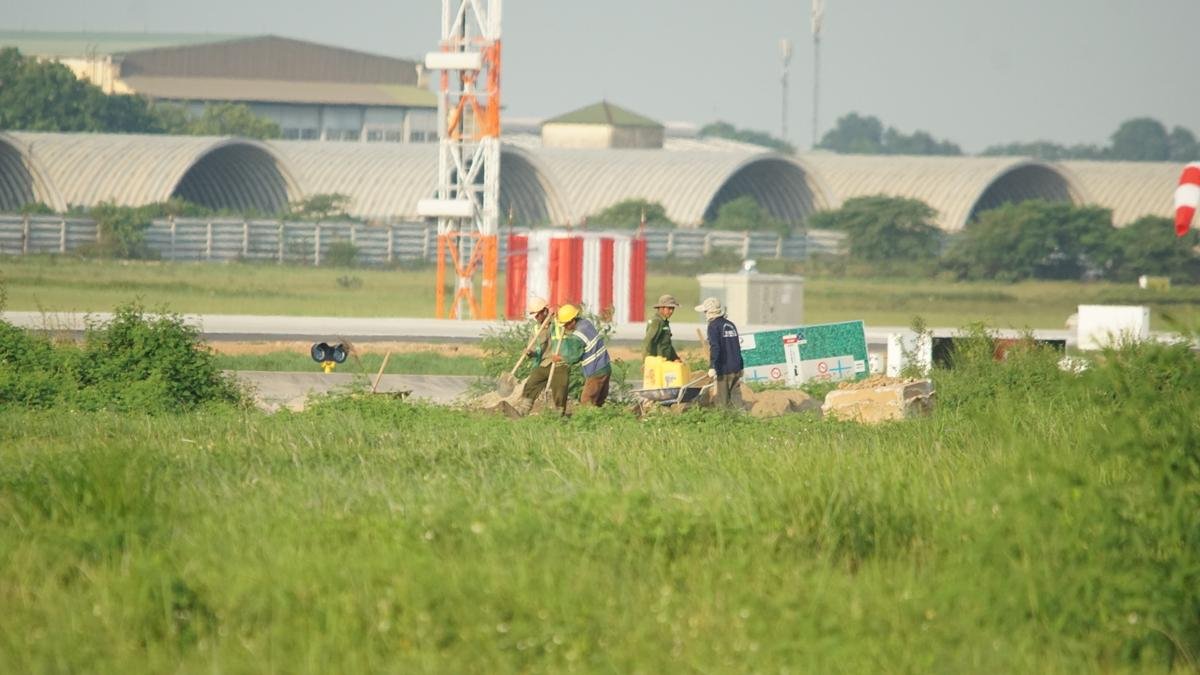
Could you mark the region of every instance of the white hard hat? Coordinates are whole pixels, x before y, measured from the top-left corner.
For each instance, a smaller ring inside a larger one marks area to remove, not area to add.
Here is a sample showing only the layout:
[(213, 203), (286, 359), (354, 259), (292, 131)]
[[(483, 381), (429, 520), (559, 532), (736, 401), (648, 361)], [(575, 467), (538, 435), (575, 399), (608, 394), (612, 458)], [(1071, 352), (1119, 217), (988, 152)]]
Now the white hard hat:
[(547, 300), (541, 297), (536, 296), (529, 299), (527, 306), (527, 314), (535, 314), (547, 308), (548, 304)]

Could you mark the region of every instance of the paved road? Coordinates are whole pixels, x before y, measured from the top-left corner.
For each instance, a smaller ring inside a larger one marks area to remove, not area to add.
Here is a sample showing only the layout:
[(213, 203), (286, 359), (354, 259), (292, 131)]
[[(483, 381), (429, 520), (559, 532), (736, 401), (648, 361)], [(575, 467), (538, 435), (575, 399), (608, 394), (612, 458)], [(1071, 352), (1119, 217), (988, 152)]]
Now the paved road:
[[(205, 315), (183, 315), (186, 321), (199, 327), (205, 339), (211, 341), (277, 341), (281, 340), (318, 341), (334, 338), (361, 341), (467, 342), (479, 340), (488, 329), (502, 326), (502, 322), (444, 320), (416, 318), (374, 318), (271, 316), (209, 314)], [(70, 332), (83, 331), (86, 317), (103, 321), (111, 317), (109, 313), (19, 312), (4, 312), (4, 319), (19, 326)], [(874, 348), (884, 348), (889, 334), (908, 330), (901, 326), (866, 326), (867, 343)], [(617, 327), (614, 337), (619, 342), (640, 342), (644, 334), (644, 324), (625, 324)], [(677, 340), (697, 342), (696, 332), (703, 324), (672, 321), (672, 327)], [(1065, 339), (1074, 344), (1074, 333), (1066, 330), (1036, 330), (1035, 336), (1042, 339)], [(787, 327), (783, 326), (752, 326), (739, 326), (743, 333)], [(951, 335), (957, 332), (956, 327), (933, 328), (934, 335)], [(1018, 336), (1020, 331), (997, 331), (1003, 336)]]
[[(235, 377), (252, 391), (260, 406), (268, 410), (274, 410), (284, 407), (299, 409), (310, 394), (321, 394), (349, 388), (353, 382), (354, 376), (347, 373), (280, 372), (264, 371), (234, 371)], [(422, 399), (441, 404), (451, 403), (463, 395), (477, 378), (469, 376), (431, 375), (403, 375), (385, 374), (381, 379), (378, 391), (386, 393), (408, 391), (412, 399)]]

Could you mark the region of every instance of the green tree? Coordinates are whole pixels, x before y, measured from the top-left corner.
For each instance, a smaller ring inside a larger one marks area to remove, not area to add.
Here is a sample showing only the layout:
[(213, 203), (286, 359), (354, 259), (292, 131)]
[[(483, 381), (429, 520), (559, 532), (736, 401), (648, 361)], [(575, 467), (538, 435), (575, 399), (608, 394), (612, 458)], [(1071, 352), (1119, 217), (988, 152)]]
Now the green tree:
[(881, 154), (883, 150), (883, 123), (874, 116), (860, 116), (856, 113), (850, 113), (838, 119), (834, 128), (825, 133), (817, 147), (841, 153), (854, 154)]
[(723, 204), (718, 208), (716, 218), (704, 224), (711, 229), (742, 231), (767, 231), (787, 235), (790, 231), (789, 225), (775, 218), (750, 195), (742, 195)]
[[(199, 118), (187, 120), (185, 130), (177, 132), (193, 135), (224, 136), (239, 136), (260, 139), (280, 138), (281, 130), (278, 124), (270, 120), (256, 116), (246, 105), (231, 103), (207, 104)], [(172, 120), (176, 119), (174, 113), (168, 113)]]
[(643, 199), (628, 199), (612, 205), (588, 217), (587, 221), (590, 226), (618, 228), (637, 228), (640, 224), (644, 213), (647, 227), (662, 227), (666, 228), (675, 227), (674, 223), (667, 217), (665, 209), (660, 202), (653, 202)]
[(1194, 231), (1182, 238), (1175, 236), (1173, 220), (1156, 216), (1146, 216), (1122, 228), (1114, 230), (1111, 235), (1111, 267), (1109, 277), (1119, 281), (1131, 281), (1144, 274), (1169, 277), (1175, 282), (1195, 282), (1200, 280), (1200, 259), (1195, 250), (1200, 241), (1200, 236)]
[(808, 219), (809, 228), (838, 230), (846, 232), (850, 256), (867, 261), (922, 261), (936, 258), (940, 250), (941, 232), (933, 222), (937, 212), (920, 200), (880, 195), (848, 199), (840, 209), (818, 212)]
[(289, 212), (285, 217), (303, 220), (322, 220), (346, 218), (345, 210), (349, 207), (350, 197), (340, 193), (324, 193), (310, 196), (305, 199), (291, 203)]
[(1185, 127), (1175, 126), (1168, 136), (1168, 160), (1175, 162), (1188, 162), (1200, 159), (1200, 148), (1193, 133)]
[(1012, 281), (1029, 278), (1056, 279), (1079, 279), (1087, 272), (1104, 271), (1112, 256), (1111, 249), (1112, 219), (1110, 210), (1099, 207), (1031, 200), (986, 211), (955, 236), (944, 258), (944, 266), (963, 279), (994, 279)]
[(1025, 143), (1013, 143), (989, 146), (981, 154), (985, 156), (1025, 156), (1048, 161), (1073, 160), (1100, 160), (1106, 158), (1106, 149), (1093, 145), (1080, 144), (1071, 146), (1066, 146), (1043, 140)]
[(918, 131), (906, 135), (894, 127), (885, 128), (881, 121), (873, 116), (861, 116), (856, 113), (851, 113), (838, 119), (834, 128), (824, 135), (817, 147), (847, 154), (897, 154), (920, 155), (962, 155), (961, 148), (952, 142), (935, 140), (928, 132)]
[(1170, 144), (1167, 131), (1161, 122), (1151, 118), (1134, 118), (1122, 123), (1112, 136), (1110, 154), (1112, 159), (1136, 161), (1166, 161), (1170, 155)]
[(739, 129), (727, 122), (717, 121), (706, 125), (699, 130), (699, 137), (715, 137), (728, 139), (770, 148), (785, 154), (794, 154), (795, 150), (794, 146), (765, 132), (747, 129)]

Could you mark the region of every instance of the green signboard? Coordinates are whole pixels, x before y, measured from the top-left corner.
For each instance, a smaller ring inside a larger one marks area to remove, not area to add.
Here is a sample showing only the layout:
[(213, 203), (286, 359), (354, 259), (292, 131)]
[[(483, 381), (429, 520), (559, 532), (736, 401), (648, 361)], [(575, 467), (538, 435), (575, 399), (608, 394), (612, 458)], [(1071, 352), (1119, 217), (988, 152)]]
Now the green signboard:
[(863, 321), (851, 321), (745, 334), (739, 336), (744, 364), (744, 380), (749, 382), (770, 383), (781, 383), (793, 386), (812, 380), (835, 381), (839, 380), (864, 379), (868, 374), (868, 358)]

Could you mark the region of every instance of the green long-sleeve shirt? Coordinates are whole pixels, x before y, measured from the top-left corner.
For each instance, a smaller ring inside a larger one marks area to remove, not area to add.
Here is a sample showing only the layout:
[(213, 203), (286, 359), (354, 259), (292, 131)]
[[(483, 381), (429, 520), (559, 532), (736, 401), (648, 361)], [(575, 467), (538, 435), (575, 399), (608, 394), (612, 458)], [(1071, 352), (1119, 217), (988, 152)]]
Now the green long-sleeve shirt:
[[(582, 359), (585, 351), (585, 343), (581, 338), (573, 333), (570, 333), (564, 340), (559, 352), (563, 364), (572, 365), (579, 363)], [(611, 365), (606, 365), (592, 376), (611, 374)]]
[(672, 335), (669, 320), (656, 313), (648, 322), (642, 350), (645, 356), (660, 356), (670, 361), (680, 360), (672, 342)]

